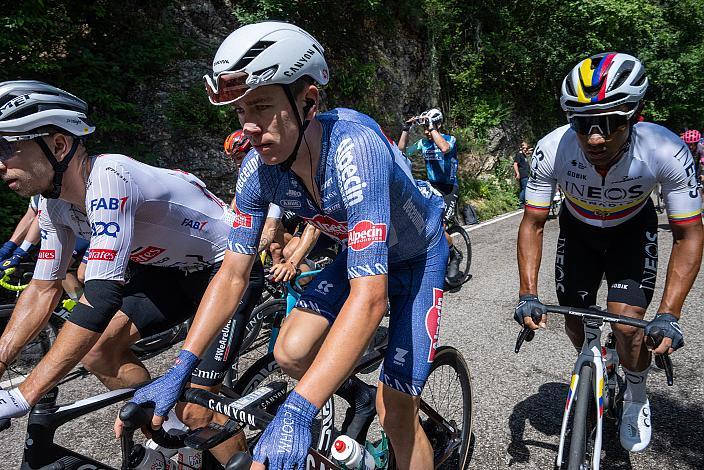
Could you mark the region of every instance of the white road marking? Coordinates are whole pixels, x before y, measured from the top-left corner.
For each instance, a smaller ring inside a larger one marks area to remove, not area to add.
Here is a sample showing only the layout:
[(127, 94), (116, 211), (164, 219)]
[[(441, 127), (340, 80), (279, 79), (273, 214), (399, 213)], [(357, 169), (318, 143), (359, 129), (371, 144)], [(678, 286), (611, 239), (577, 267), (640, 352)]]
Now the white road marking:
[(525, 212), (521, 209), (513, 212), (510, 212), (502, 215), (481, 223), (472, 225), (464, 225), (463, 227), (467, 232), (475, 230), (495, 223), (522, 213)]

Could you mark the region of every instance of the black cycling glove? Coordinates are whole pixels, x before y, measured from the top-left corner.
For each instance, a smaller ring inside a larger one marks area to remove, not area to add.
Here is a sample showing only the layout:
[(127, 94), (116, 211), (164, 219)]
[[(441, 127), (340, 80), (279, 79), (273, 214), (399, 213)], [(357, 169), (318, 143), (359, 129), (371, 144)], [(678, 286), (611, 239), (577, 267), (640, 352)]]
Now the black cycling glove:
[(669, 313), (658, 313), (653, 320), (652, 319), (645, 328), (645, 335), (657, 340), (659, 336), (672, 338), (672, 349), (676, 350), (685, 345), (684, 344), (683, 334), (679, 325), (678, 320), (675, 316)]
[(540, 322), (542, 315), (547, 314), (547, 307), (542, 303), (540, 301), (537, 295), (531, 294), (524, 294), (519, 297), (519, 302), (514, 311), (514, 318), (520, 325), (524, 326), (524, 318), (528, 316), (532, 317), (533, 321), (537, 324)]

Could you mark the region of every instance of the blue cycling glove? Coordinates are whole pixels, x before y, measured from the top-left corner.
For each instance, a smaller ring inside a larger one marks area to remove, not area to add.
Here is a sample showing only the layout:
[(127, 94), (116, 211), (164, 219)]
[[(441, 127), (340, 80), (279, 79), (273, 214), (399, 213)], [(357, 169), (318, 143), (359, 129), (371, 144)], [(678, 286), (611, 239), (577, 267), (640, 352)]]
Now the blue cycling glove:
[(279, 408), (275, 417), (267, 427), (261, 437), (253, 452), (253, 460), (266, 465), (269, 470), (293, 470), (297, 468), (301, 470), (306, 468), (306, 458), (312, 441), (311, 424), (319, 409), (294, 390), (289, 395), (286, 400)]
[(131, 401), (138, 404), (148, 403), (154, 405), (154, 415), (162, 417), (166, 416), (178, 400), (183, 389), (188, 380), (200, 361), (194, 354), (186, 350), (181, 350), (174, 364), (164, 375), (138, 390)]
[(29, 254), (22, 249), (18, 247), (11, 256), (0, 263), (0, 275), (4, 275), (4, 271), (15, 267), (19, 265), (21, 261), (27, 257)]
[(11, 241), (6, 241), (0, 248), (0, 263), (10, 257), (14, 251), (18, 248), (18, 245)]
[(671, 338), (672, 342), (671, 346), (674, 351), (685, 345), (684, 344), (683, 334), (676, 317), (669, 313), (658, 313), (647, 325), (644, 330), (646, 336), (660, 335)]
[(537, 295), (531, 294), (524, 294), (519, 297), (519, 302), (514, 311), (514, 319), (522, 326), (524, 326), (524, 318), (530, 316), (531, 316), (535, 324), (539, 324), (542, 316), (543, 315), (547, 314), (547, 308), (539, 299)]

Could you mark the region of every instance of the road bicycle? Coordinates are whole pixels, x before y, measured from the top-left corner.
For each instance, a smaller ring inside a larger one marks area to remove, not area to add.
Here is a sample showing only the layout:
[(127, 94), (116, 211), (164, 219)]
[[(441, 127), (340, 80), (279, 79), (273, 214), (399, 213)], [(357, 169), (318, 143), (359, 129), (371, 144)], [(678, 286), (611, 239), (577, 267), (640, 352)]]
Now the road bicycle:
[[(607, 341), (610, 351), (602, 347), (601, 338), (606, 323), (617, 323), (644, 329), (648, 325), (647, 321), (614, 314), (594, 307), (585, 309), (557, 306), (547, 306), (547, 312), (580, 317), (583, 323), (585, 339), (574, 367), (569, 387), (560, 435), (559, 445), (554, 468), (573, 470), (596, 470), (600, 468), (602, 441), (603, 417), (606, 416), (619, 419), (622, 400), (623, 381), (618, 374), (618, 366), (610, 367), (605, 357), (615, 357), (615, 342)], [(671, 360), (668, 355), (656, 356), (656, 363), (665, 369), (668, 385), (673, 385), (673, 372)], [(519, 333), (514, 350), (518, 353), (524, 341), (532, 341), (535, 331), (525, 328)], [(658, 345), (663, 337), (661, 332), (655, 331), (650, 336), (654, 345)]]
[[(438, 349), (428, 381), (421, 397), (421, 423), (434, 449), (434, 468), (446, 470), (465, 470), (469, 465), (472, 412), (471, 379), (466, 363), (459, 352), (454, 348), (446, 346)], [(275, 380), (265, 384), (260, 382), (247, 393), (230, 397), (214, 394), (201, 389), (185, 389), (180, 400), (203, 406), (228, 417), (227, 423), (223, 425), (212, 425), (175, 437), (162, 430), (152, 433), (152, 440), (164, 448), (179, 448), (185, 445), (200, 450), (207, 450), (232, 436), (244, 426), (257, 432), (248, 436), (248, 446), (252, 448), (291, 389), (287, 381)], [(332, 406), (326, 404), (321, 411), (322, 416), (314, 446), (309, 449), (306, 467), (318, 470), (342, 470), (341, 466), (333, 462), (329, 457), (330, 444), (334, 441), (334, 411)], [(129, 429), (125, 436), (129, 441), (129, 434), (148, 423), (151, 418), (141, 407), (127, 403), (120, 412), (120, 417)], [(369, 353), (360, 360), (354, 372), (358, 373), (374, 365), (378, 366), (384, 358), (385, 346)], [(246, 453), (239, 453), (232, 457), (226, 466), (226, 470), (248, 469), (252, 458)], [(392, 449), (385, 448), (386, 455), (378, 453), (375, 457), (379, 469), (396, 469)], [(458, 397), (461, 401), (461, 406), (449, 403), (448, 397)], [(449, 385), (454, 380), (459, 387), (455, 390)], [(130, 461), (129, 454), (123, 455), (125, 460)], [(129, 464), (122, 469), (130, 470)], [(377, 443), (377, 448), (384, 448)]]

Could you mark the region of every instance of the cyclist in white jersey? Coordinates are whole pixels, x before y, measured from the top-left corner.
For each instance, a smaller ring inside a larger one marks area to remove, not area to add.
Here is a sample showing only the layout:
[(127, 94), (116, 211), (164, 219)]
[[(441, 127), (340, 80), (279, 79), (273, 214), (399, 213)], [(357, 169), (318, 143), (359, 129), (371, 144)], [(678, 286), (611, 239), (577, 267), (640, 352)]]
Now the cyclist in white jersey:
[[(62, 90), (37, 81), (0, 82), (0, 174), (11, 189), (24, 196), (42, 192), (39, 211), (42, 242), (33, 279), (18, 301), (12, 319), (0, 341), (1, 373), (24, 345), (47, 320), (61, 293), (60, 281), (65, 275), (77, 236), (90, 241), (84, 293), (51, 349), (18, 389), (0, 392), (11, 398), (0, 402), (0, 418), (22, 415), (80, 361), (110, 389), (148, 381), (150, 375), (129, 348), (137, 339), (164, 331), (192, 316), (208, 283), (223, 260), (234, 212), (205, 188), (203, 182), (187, 172), (153, 167), (118, 154), (88, 155), (82, 140), (95, 129), (87, 122), (85, 102)], [(216, 343), (200, 364), (195, 363), (189, 381), (207, 388), (216, 388), (234, 358), (237, 347), (229, 354), (218, 353)], [(228, 344), (244, 333), (245, 320), (226, 327)], [(252, 308), (260, 295), (254, 282), (241, 307)]]
[[(657, 270), (657, 217), (650, 195), (657, 184), (661, 185), (674, 242), (669, 262), (663, 296), (655, 316), (645, 331), (645, 336), (657, 327), (667, 336), (653, 352), (657, 354), (670, 353), (685, 344), (678, 321), (683, 303), (698, 272), (701, 261), (703, 236), (699, 199), (692, 158), (688, 149), (677, 136), (661, 126), (638, 121), (648, 83), (643, 65), (635, 57), (620, 53), (604, 53), (582, 60), (563, 80), (561, 103), (569, 122), (541, 139), (533, 153), (525, 210), (518, 237), (518, 261), (520, 276), (520, 299), (515, 311), (516, 321), (533, 329), (546, 326), (545, 306), (539, 302), (537, 281), (542, 252), (543, 229), (555, 189), (558, 185), (566, 198), (561, 215), (555, 270), (557, 296), (562, 305), (585, 307), (596, 304), (596, 294), (604, 275), (608, 286), (608, 311), (642, 319), (653, 295)], [(614, 324), (618, 353), (627, 382), (620, 428), (620, 441), (626, 450), (639, 451), (647, 447), (651, 434), (651, 415), (646, 392), (646, 381), (651, 355), (646, 346), (642, 330)], [(572, 342), (579, 351), (583, 341), (583, 331), (580, 319), (567, 317), (565, 328)]]

